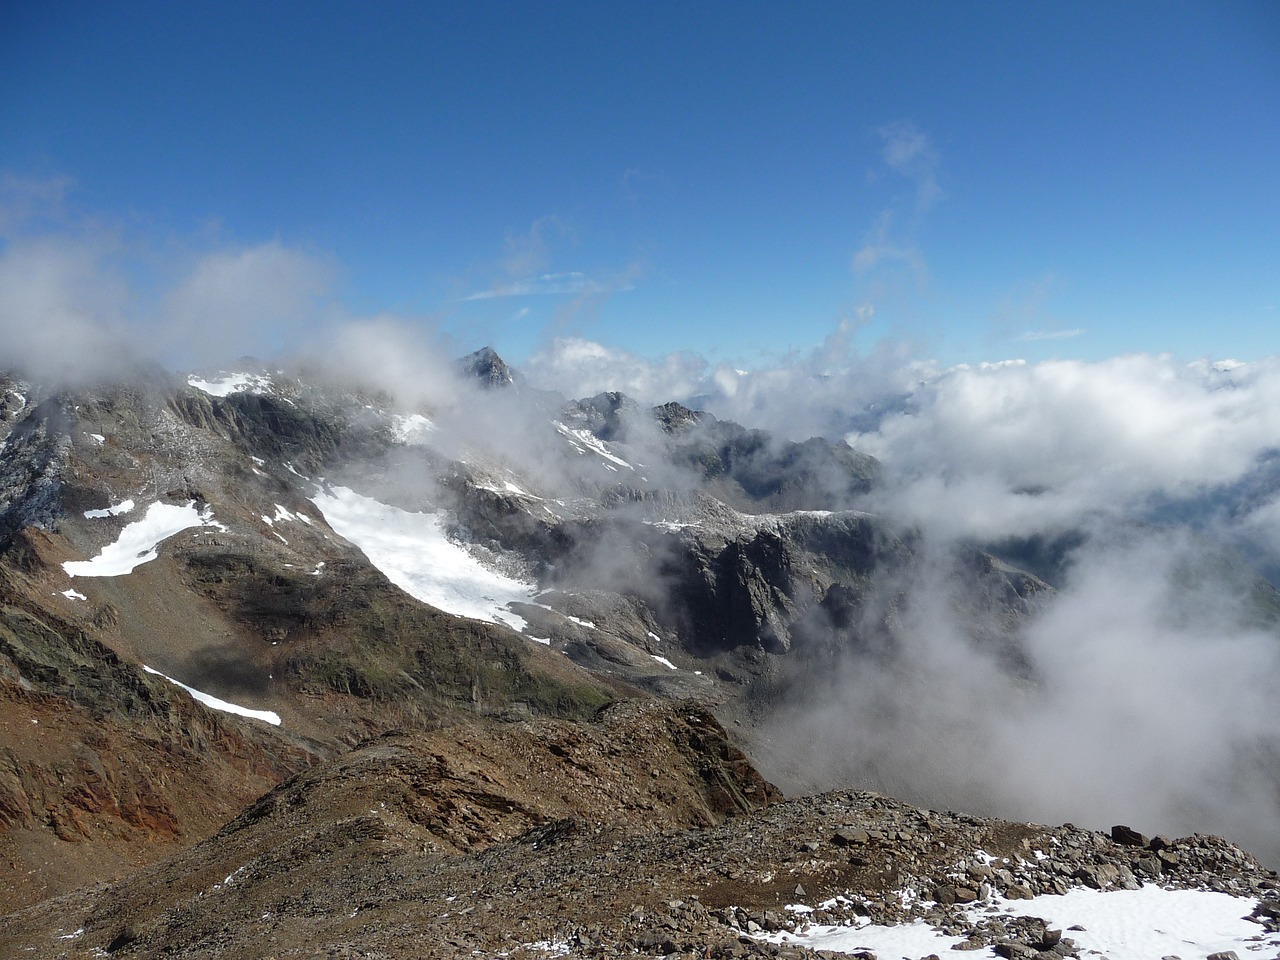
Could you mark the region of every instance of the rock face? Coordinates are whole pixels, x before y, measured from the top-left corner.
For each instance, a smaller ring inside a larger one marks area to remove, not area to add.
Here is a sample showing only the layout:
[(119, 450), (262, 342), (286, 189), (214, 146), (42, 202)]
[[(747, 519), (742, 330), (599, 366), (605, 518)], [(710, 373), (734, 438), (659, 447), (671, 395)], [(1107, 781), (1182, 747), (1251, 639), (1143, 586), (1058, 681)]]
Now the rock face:
[[(0, 802), (10, 828), (53, 838), (14, 856), (14, 875), (35, 856), (63, 858), (73, 881), (89, 858), (64, 845), (87, 815), (101, 826), (89, 834), (146, 832), (168, 843), (191, 843), (268, 783), (390, 728), (429, 729), (464, 715), (583, 717), (619, 695), (699, 696), (721, 704), (745, 700), (785, 657), (819, 661), (823, 651), (886, 645), (859, 639), (861, 609), (872, 573), (911, 563), (912, 535), (855, 512), (794, 512), (794, 508), (838, 506), (876, 481), (876, 463), (837, 442), (790, 443), (672, 404), (646, 411), (618, 392), (567, 402), (532, 391), (485, 390), (455, 425), (439, 418), (413, 435), (385, 396), (291, 378), (253, 363), (253, 373), (188, 385), (158, 369), (143, 370), (129, 381), (46, 396), (37, 385), (9, 378), (1, 385), (0, 540), (5, 612), (0, 638), (0, 682), (10, 701), (62, 705), (116, 731), (105, 754), (82, 755), (71, 741), (42, 750), (10, 747), (13, 774)], [(321, 487), (319, 476), (410, 510), (434, 510), (453, 536), (495, 565), (534, 580), (543, 593), (520, 608), (526, 632), (447, 615), (408, 597), (327, 526), (309, 500)], [(124, 502), (200, 505), (214, 523), (168, 541), (156, 558), (126, 577), (68, 580), (61, 562), (92, 557), (139, 515), (111, 512)], [(152, 779), (131, 781), (127, 770), (153, 770), (159, 747), (184, 751), (192, 797), (215, 781), (236, 784), (207, 815), (146, 800)], [(218, 698), (282, 715), (282, 728), (204, 710), (171, 685), (141, 671), (144, 664)], [(486, 348), (458, 362), (465, 384), (507, 388), (517, 381), (502, 359)], [(66, 887), (47, 870), (48, 880), (11, 892), (10, 906)], [(119, 771), (104, 756), (123, 750)], [(155, 810), (131, 823), (129, 810)], [(287, 533), (272, 517), (292, 517)]]
[(479, 382), (483, 387), (498, 388), (510, 386), (515, 383), (515, 378), (512, 370), (492, 348), (485, 347), (458, 360), (458, 369), (464, 376), (472, 378)]
[[(909, 882), (947, 906), (979, 901), (992, 889), (1033, 892), (1071, 883), (1110, 888), (1140, 877), (1206, 876), (1262, 883), (1252, 864), (1207, 841), (1169, 843), (1120, 832), (1103, 846), (1062, 832), (1061, 873), (1033, 864), (1016, 845), (1039, 829), (931, 814), (861, 794), (786, 805), (729, 739), (706, 705), (744, 737), (758, 713), (842, 661), (895, 668), (913, 596), (902, 586), (928, 565), (942, 569), (956, 631), (1027, 686), (1038, 682), (1019, 655), (1016, 627), (1050, 588), (1044, 581), (971, 545), (937, 556), (913, 530), (855, 508), (879, 480), (878, 464), (838, 441), (785, 442), (673, 403), (646, 410), (618, 392), (569, 402), (524, 387), (491, 349), (461, 360), (456, 409), (399, 409), (388, 396), (266, 371), (187, 384), (161, 372), (56, 395), (14, 378), (0, 384), (0, 912), (154, 864), (110, 893), (35, 908), (0, 926), (0, 956), (18, 952), (64, 920), (68, 957), (104, 950), (126, 956), (264, 956), (263, 922), (286, 957), (319, 930), (336, 955), (441, 956), (560, 937), (581, 953), (634, 950), (751, 949), (736, 937), (785, 922), (771, 915), (800, 886), (811, 898), (855, 884), (870, 894)], [(525, 585), (498, 617), (473, 619), (430, 606), (399, 587), (404, 575), (339, 535), (316, 504), (344, 486), (414, 522), (429, 514), (441, 535), (407, 565), (411, 575), (445, 579), (468, 559), (483, 572), (459, 590), (483, 601), (494, 578)], [(83, 575), (83, 563), (118, 545), (154, 506), (197, 518), (156, 544), (138, 543), (128, 575)], [(978, 845), (1009, 860), (1001, 874), (949, 877), (941, 866)], [(248, 714), (206, 709), (209, 695)], [(1044, 945), (1048, 933), (1030, 931), (1021, 943)], [(553, 909), (535, 902), (555, 889)]]
[[(0, 924), (0, 951), (17, 957), (55, 941), (63, 957), (93, 956), (125, 938), (130, 957), (364, 956), (389, 958), (498, 956), (828, 957), (757, 939), (767, 933), (801, 934), (810, 923), (923, 921), (972, 949), (991, 947), (999, 957), (1081, 956), (1068, 930), (1052, 929), (1039, 918), (982, 911), (995, 895), (1017, 900), (1078, 886), (1080, 874), (1106, 879), (1106, 890), (1136, 887), (1148, 849), (1118, 844), (1100, 832), (985, 819), (923, 809), (866, 792), (839, 792), (783, 802), (732, 747), (710, 714), (691, 703), (616, 704), (585, 725), (546, 721), (491, 728), (471, 725), (426, 734), (382, 736), (282, 784), (200, 846), (110, 887), (80, 893), (12, 915)], [(1196, 836), (1148, 843), (1180, 856), (1159, 874), (1159, 882), (1257, 897), (1260, 930), (1275, 922), (1278, 877), (1225, 840)], [(808, 914), (786, 910), (796, 901), (823, 905)]]

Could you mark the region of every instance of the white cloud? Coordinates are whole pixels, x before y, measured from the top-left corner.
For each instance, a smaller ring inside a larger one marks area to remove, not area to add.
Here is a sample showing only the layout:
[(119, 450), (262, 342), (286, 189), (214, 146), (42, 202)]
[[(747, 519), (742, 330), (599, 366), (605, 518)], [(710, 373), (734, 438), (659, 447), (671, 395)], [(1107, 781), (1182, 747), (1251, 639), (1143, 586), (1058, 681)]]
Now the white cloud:
[(972, 639), (973, 615), (956, 611), (969, 582), (944, 563), (927, 561), (905, 578), (887, 579), (872, 589), (866, 616), (882, 624), (886, 600), (894, 611), (891, 648), (882, 659), (851, 652), (804, 688), (804, 697), (783, 709), (765, 729), (777, 764), (822, 773), (810, 788), (854, 782), (920, 803), (1051, 823), (1069, 820), (1099, 828), (1126, 822), (1147, 833), (1221, 832), (1266, 858), (1280, 857), (1275, 825), (1280, 814), (1277, 776), (1268, 752), (1280, 744), (1280, 720), (1270, 706), (1280, 675), (1280, 653), (1274, 632), (1259, 627), (1245, 586), (1196, 539), (1184, 533), (1133, 528), (1101, 535), (1076, 552), (1062, 591), (1044, 599), (1018, 628), (1025, 673), (1012, 675), (998, 648)]
[(11, 238), (0, 251), (0, 366), (15, 366), (41, 377), (63, 380), (99, 375), (121, 361), (127, 353), (125, 331), (131, 300), (128, 283), (111, 262), (117, 246), (106, 236), (89, 236), (81, 238)]
[(512, 297), (535, 296), (578, 296), (626, 291), (632, 289), (630, 282), (624, 281), (618, 283), (592, 279), (581, 272), (573, 271), (562, 273), (549, 273), (534, 277), (528, 277), (497, 285), (488, 289), (474, 292), (461, 298), (463, 302)]
[(164, 297), (160, 309), (170, 350), (184, 343), (199, 342), (201, 353), (235, 357), (263, 343), (262, 332), (270, 331), (277, 344), (274, 352), (300, 337), (323, 317), (323, 305), (333, 286), (333, 269), (318, 259), (275, 241), (251, 247), (218, 250), (198, 258), (190, 269)]
[(890, 266), (906, 266), (916, 286), (922, 286), (929, 280), (925, 256), (915, 241), (916, 230), (923, 217), (943, 195), (937, 179), (937, 155), (927, 134), (909, 121), (897, 121), (880, 127), (876, 132), (881, 142), (881, 160), (890, 172), (911, 182), (915, 186), (914, 201), (910, 211), (903, 211), (901, 203), (894, 203), (884, 210), (868, 231), (850, 263), (854, 273), (863, 276)]
[(64, 175), (57, 175), (44, 178), (20, 175), (9, 171), (0, 172), (0, 237), (7, 234), (34, 220), (60, 220), (66, 216), (66, 198), (75, 185), (73, 179)]
[(930, 136), (910, 121), (900, 120), (882, 126), (876, 131), (881, 140), (881, 158), (890, 170), (913, 181), (916, 186), (916, 208), (919, 213), (925, 212), (944, 196), (936, 178), (938, 161)]
[(367, 388), (374, 386), (387, 390), (408, 410), (423, 406), (436, 411), (456, 403), (458, 385), (449, 348), (438, 342), (433, 328), (390, 315), (366, 318), (349, 318), (310, 340), (305, 347), (308, 362), (324, 369), (331, 376)]
[(1152, 495), (1184, 496), (1240, 478), (1280, 436), (1280, 367), (1274, 359), (1226, 371), (1178, 363), (1168, 356), (1132, 355), (1095, 363), (1069, 361), (954, 368), (919, 386), (911, 412), (885, 419), (875, 431), (849, 436), (850, 443), (882, 459), (898, 484), (883, 496), (882, 507), (957, 533), (992, 536), (1070, 525), (1088, 513), (1125, 511)]
[(896, 235), (894, 217), (891, 211), (886, 211), (877, 221), (853, 257), (852, 266), (855, 273), (864, 274), (884, 265), (896, 263), (904, 264), (908, 267), (918, 283), (922, 283), (927, 277), (927, 267), (923, 254), (915, 245)]
[(1085, 333), (1084, 328), (1073, 328), (1075, 329), (1028, 331), (1019, 334), (1012, 339), (1017, 342), (1034, 342), (1070, 339), (1081, 336)]
[(659, 403), (674, 399), (685, 400), (702, 390), (707, 363), (692, 353), (672, 353), (657, 361), (652, 361), (632, 353), (581, 338), (568, 337), (555, 339), (551, 345), (530, 359), (524, 371), (532, 382), (575, 398), (590, 396), (606, 391), (620, 391), (642, 403)]

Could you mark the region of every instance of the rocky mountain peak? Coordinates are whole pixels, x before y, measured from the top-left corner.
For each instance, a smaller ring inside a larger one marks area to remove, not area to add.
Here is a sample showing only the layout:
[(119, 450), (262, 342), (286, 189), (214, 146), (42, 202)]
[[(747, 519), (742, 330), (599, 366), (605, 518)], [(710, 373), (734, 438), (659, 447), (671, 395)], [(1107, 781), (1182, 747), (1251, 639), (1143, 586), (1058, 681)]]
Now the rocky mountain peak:
[[(617, 390), (571, 401), (518, 383), (506, 362), (487, 346), (455, 363), (484, 387), (453, 406), (399, 408), (393, 395), (274, 369), (179, 378), (167, 374), (62, 392), (0, 377), (0, 795), (0, 914), (185, 850), (192, 856), (113, 888), (109, 913), (87, 892), (68, 948), (157, 957), (184, 936), (188, 956), (229, 955), (224, 930), (283, 917), (299, 949), (345, 942), (349, 910), (321, 935), (290, 886), (306, 849), (308, 876), (360, 897), (358, 913), (445, 900), (518, 867), (539, 898), (578, 866), (543, 928), (523, 927), (531, 906), (426, 908), (406, 921), (453, 937), (454, 917), (490, 918), (474, 935), (458, 934), (460, 956), (568, 936), (589, 904), (607, 940), (652, 952), (654, 936), (714, 937), (731, 944), (806, 891), (820, 901), (858, 889), (873, 912), (902, 904), (903, 883), (949, 910), (982, 899), (984, 887), (1023, 897), (1072, 885), (1122, 887), (1134, 877), (1228, 880), (1252, 895), (1277, 888), (1235, 849), (1191, 840), (1166, 857), (1153, 847), (1114, 852), (1097, 836), (1062, 832), (1052, 869), (1034, 853), (1053, 838), (1039, 828), (925, 812), (869, 795), (783, 802), (765, 778), (808, 792), (814, 772), (802, 751), (772, 748), (763, 718), (814, 700), (843, 678), (914, 671), (918, 617), (933, 614), (1025, 698), (1052, 680), (1029, 668), (1018, 631), (1054, 588), (1026, 571), (1051, 567), (1049, 549), (935, 548), (892, 518), (861, 512), (880, 478), (878, 462), (838, 440), (792, 441), (671, 402), (647, 409)], [(0, 925), (0, 956), (26, 952), (27, 938)], [(52, 930), (48, 905), (26, 915), (31, 938)], [(402, 888), (380, 886), (377, 863), (410, 878)], [(982, 854), (984, 860), (957, 879), (955, 862)], [(179, 932), (168, 917), (198, 917)]]
[(514, 385), (516, 381), (514, 372), (491, 347), (485, 346), (457, 361), (457, 368), (464, 377), (479, 381), (481, 385), (487, 388), (501, 388)]
[(715, 420), (710, 414), (690, 409), (675, 400), (653, 407), (653, 414), (665, 432), (670, 433), (677, 433), (694, 424), (708, 420)]
[(566, 415), (580, 422), (598, 438), (607, 441), (622, 441), (626, 439), (629, 425), (640, 416), (639, 404), (621, 392), (612, 391), (601, 393), (589, 398), (572, 401), (566, 405)]

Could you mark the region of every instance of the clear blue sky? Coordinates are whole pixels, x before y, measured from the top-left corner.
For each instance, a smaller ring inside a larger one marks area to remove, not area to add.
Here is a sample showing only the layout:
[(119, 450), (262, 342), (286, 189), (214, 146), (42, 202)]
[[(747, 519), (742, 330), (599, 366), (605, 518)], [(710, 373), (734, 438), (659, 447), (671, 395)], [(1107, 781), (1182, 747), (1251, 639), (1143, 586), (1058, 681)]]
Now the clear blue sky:
[(892, 335), (945, 362), (1022, 357), (1099, 358), (1133, 350), (1249, 359), (1275, 353), (1280, 319), (1280, 3), (755, 3), (685, 3), (5, 3), (0, 14), (0, 171), (13, 182), (69, 178), (68, 206), (152, 248), (227, 249), (277, 242), (336, 267), (348, 309), (429, 318), (469, 347), (489, 342), (518, 361), (555, 336), (581, 336), (650, 356), (681, 349), (742, 363), (819, 344), (843, 319), (872, 316), (859, 340)]

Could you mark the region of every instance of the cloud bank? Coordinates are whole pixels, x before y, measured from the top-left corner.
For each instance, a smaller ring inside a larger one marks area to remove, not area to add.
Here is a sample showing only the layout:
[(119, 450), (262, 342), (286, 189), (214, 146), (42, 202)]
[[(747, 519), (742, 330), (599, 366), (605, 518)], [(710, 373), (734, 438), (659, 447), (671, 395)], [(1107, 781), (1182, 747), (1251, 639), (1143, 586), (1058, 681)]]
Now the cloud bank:
[[(857, 506), (920, 529), (925, 561), (906, 580), (872, 585), (883, 597), (902, 598), (894, 655), (876, 660), (851, 652), (810, 681), (801, 698), (783, 706), (767, 732), (783, 757), (803, 758), (837, 782), (863, 782), (930, 801), (1040, 819), (1074, 819), (1102, 826), (1126, 820), (1147, 831), (1218, 830), (1246, 842), (1279, 863), (1280, 714), (1269, 706), (1280, 683), (1280, 598), (1251, 571), (1280, 574), (1280, 358), (1189, 364), (1164, 355), (1140, 354), (1099, 361), (1010, 362), (943, 368), (898, 343), (858, 344), (867, 313), (853, 315), (813, 350), (754, 365), (716, 364), (689, 352), (652, 359), (578, 337), (555, 340), (523, 367), (529, 384), (578, 398), (618, 389), (645, 405), (672, 400), (798, 441), (820, 434), (879, 457), (886, 482)], [(280, 243), (215, 243), (174, 253), (139, 244), (119, 229), (66, 214), (63, 183), (5, 182), (0, 214), (0, 365), (59, 382), (114, 374), (141, 357), (188, 365), (224, 365), (243, 353), (299, 358), (390, 391), (402, 405), (431, 409), (459, 444), (477, 442), (536, 467), (548, 484), (567, 482), (543, 453), (546, 412), (532, 394), (461, 392), (450, 362), (457, 352), (427, 323), (395, 316), (357, 316), (340, 306), (333, 262)], [(956, 613), (960, 583), (950, 562), (958, 543), (997, 549), (1036, 539), (1057, 545), (1052, 592), (1015, 629), (1026, 660), (1020, 673), (973, 641), (975, 625)], [(934, 201), (928, 147), (905, 130), (885, 138), (885, 165), (915, 182), (920, 211)], [(537, 230), (511, 247), (505, 282), (544, 276), (545, 238)]]
[[(943, 369), (883, 345), (864, 355), (853, 348), (857, 328), (850, 325), (809, 354), (749, 370), (716, 366), (684, 353), (652, 361), (585, 341), (559, 341), (530, 368), (569, 393), (591, 393), (612, 383), (652, 403), (667, 395), (749, 425), (765, 425), (796, 439), (823, 433), (881, 458), (887, 482), (858, 505), (919, 531), (923, 559), (909, 571), (877, 576), (860, 622), (831, 629), (836, 659), (803, 666), (762, 732), (765, 769), (796, 788), (861, 784), (926, 803), (1054, 823), (1069, 819), (1101, 828), (1127, 821), (1145, 832), (1226, 834), (1273, 863), (1280, 863), (1280, 715), (1270, 705), (1280, 684), (1280, 593), (1259, 575), (1280, 572), (1280, 359), (1184, 363), (1166, 355), (1139, 354), (1098, 361), (1005, 362)], [(955, 565), (958, 546), (982, 545), (1017, 562), (1040, 561), (1053, 586), (1017, 624), (977, 615), (965, 597), (973, 582)], [(1020, 651), (1018, 668), (1010, 667), (1007, 647), (977, 641), (1011, 632)], [(892, 623), (890, 651), (865, 639), (882, 633)]]

